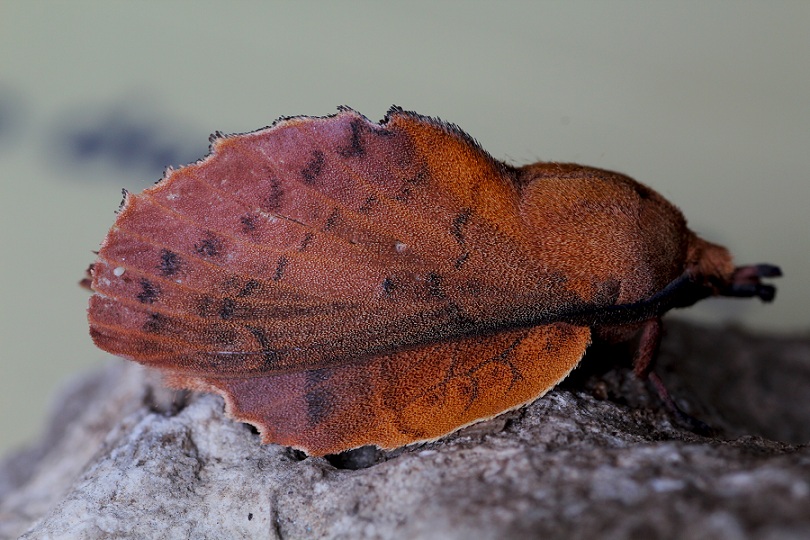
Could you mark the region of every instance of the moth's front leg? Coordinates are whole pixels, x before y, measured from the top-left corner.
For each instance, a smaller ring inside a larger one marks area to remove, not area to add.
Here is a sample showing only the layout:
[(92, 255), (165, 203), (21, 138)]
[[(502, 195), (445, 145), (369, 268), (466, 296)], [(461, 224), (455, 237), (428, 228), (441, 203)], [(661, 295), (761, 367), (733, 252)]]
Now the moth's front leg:
[(754, 265), (737, 267), (732, 275), (728, 284), (720, 290), (720, 294), (724, 296), (745, 297), (751, 297), (756, 296), (765, 302), (769, 302), (773, 300), (775, 295), (775, 287), (764, 284), (760, 281), (760, 278), (769, 277), (780, 277), (782, 273), (780, 268), (776, 266), (768, 264), (758, 264)]
[(655, 363), (662, 336), (662, 322), (659, 316), (646, 321), (641, 330), (638, 346), (634, 358), (634, 374), (642, 380), (649, 380), (662, 402), (674, 417), (691, 430), (702, 435), (711, 435), (716, 431), (705, 423), (682, 410), (675, 402), (659, 375), (654, 371)]

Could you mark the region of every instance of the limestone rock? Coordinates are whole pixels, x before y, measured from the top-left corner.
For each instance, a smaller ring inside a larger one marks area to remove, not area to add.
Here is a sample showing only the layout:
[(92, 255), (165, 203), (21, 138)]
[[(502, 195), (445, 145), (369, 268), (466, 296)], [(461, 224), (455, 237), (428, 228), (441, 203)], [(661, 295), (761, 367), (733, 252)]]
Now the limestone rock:
[(679, 427), (616, 358), (618, 351), (593, 351), (571, 380), (527, 408), (429, 444), (386, 453), (370, 450), (318, 459), (275, 445), (262, 445), (251, 427), (224, 418), (222, 400), (212, 395), (179, 395), (160, 390), (152, 375), (135, 365), (117, 362), (74, 383), (57, 402), (57, 410), (42, 441), (0, 463), (0, 538), (28, 538), (467, 538), (809, 538), (810, 526), (810, 339), (766, 338), (669, 322), (658, 369), (683, 408), (719, 429), (716, 437), (706, 438)]

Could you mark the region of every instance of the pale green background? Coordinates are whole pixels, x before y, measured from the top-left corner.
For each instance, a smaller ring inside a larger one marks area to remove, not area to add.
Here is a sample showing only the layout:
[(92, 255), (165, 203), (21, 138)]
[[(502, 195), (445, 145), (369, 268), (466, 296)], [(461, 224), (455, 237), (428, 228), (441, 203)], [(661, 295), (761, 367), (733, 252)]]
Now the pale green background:
[(348, 104), (376, 120), (393, 104), (453, 121), (477, 138), (494, 156), (519, 163), (540, 159), (580, 162), (620, 170), (658, 189), (682, 208), (696, 231), (730, 247), (740, 261), (781, 263), (786, 273), (775, 305), (717, 300), (690, 311), (692, 316), (718, 323), (732, 319), (758, 329), (807, 332), (810, 266), (810, 101), (810, 2), (734, 2), (404, 2), (398, 5), (374, 2), (315, 3), (155, 2), (0, 2), (0, 90), (19, 97), (20, 119), (12, 137), (0, 138), (0, 306), (0, 451), (34, 437), (57, 384), (85, 368), (113, 360), (91, 346), (84, 319), (87, 294), (76, 285), (114, 218), (122, 185), (138, 191), (155, 180), (101, 166), (80, 170), (59, 167), (49, 154), (53, 127), (69, 113), (129, 105), (163, 120), (205, 152), (210, 131), (242, 132), (266, 125), (280, 115), (332, 113), (337, 105)]

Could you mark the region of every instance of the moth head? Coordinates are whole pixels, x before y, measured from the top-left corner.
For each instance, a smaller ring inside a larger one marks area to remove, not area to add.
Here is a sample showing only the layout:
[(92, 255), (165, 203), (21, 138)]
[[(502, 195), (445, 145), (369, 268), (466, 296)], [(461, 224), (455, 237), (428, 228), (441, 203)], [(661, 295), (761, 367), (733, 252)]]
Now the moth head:
[(707, 241), (692, 233), (688, 244), (685, 268), (686, 272), (692, 277), (694, 281), (701, 282), (718, 290), (729, 283), (735, 270), (731, 253), (724, 247)]
[(773, 300), (776, 292), (775, 287), (761, 282), (761, 278), (766, 278), (778, 277), (782, 275), (780, 268), (770, 264), (758, 264), (738, 267), (734, 266), (732, 257), (727, 249), (723, 247), (704, 240), (692, 234), (687, 252), (686, 271), (693, 281), (706, 289), (707, 295), (743, 297), (759, 297), (762, 301), (769, 302)]

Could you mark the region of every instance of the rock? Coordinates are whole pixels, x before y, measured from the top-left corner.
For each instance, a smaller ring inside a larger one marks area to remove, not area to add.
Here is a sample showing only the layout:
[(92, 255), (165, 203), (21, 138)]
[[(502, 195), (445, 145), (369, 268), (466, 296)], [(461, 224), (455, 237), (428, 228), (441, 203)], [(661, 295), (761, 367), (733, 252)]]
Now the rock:
[(705, 438), (677, 426), (625, 366), (615, 367), (617, 350), (595, 349), (567, 383), (530, 406), (436, 442), (385, 453), (370, 448), (347, 455), (313, 458), (277, 445), (261, 445), (255, 430), (224, 417), (222, 399), (207, 394), (170, 394), (156, 385), (151, 374), (133, 364), (117, 362), (74, 383), (61, 397), (47, 433), (40, 442), (0, 463), (0, 537), (45, 538), (452, 538), (477, 539), (554, 537), (575, 538), (810, 538), (810, 426), (810, 339), (759, 338), (740, 331), (703, 328), (670, 321), (657, 368), (683, 408), (718, 428), (718, 437)]

